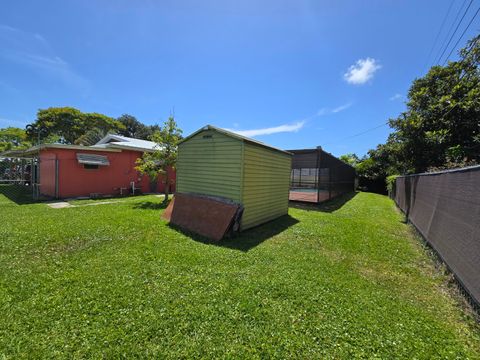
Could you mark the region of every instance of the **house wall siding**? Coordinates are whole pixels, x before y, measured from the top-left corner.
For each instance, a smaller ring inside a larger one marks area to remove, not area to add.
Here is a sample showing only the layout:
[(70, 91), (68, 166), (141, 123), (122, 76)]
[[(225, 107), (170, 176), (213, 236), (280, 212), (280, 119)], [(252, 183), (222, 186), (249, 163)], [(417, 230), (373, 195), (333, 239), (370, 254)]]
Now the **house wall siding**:
[(245, 208), (242, 220), (241, 229), (244, 230), (281, 216), (288, 213), (288, 203), (291, 163), (292, 159), (289, 155), (260, 146), (245, 142), (244, 157), (243, 188), (243, 197), (242, 202)]
[(57, 156), (56, 152), (52, 151), (41, 151), (39, 158), (39, 172), (40, 176), (39, 180), (40, 184), (39, 190), (41, 195), (48, 197), (56, 197), (56, 166)]
[[(136, 161), (144, 153), (137, 151), (123, 150), (119, 152), (93, 151), (89, 150), (87, 154), (94, 154), (106, 156), (110, 162), (110, 166), (101, 166), (97, 169), (86, 169), (77, 161), (77, 153), (86, 153), (87, 151), (72, 149), (57, 149), (53, 148), (40, 151), (40, 193), (50, 197), (55, 197), (55, 160), (58, 160), (58, 198), (89, 196), (93, 193), (104, 195), (119, 195), (119, 188), (130, 189), (130, 184), (133, 180), (143, 193), (154, 191), (163, 192), (165, 187), (165, 175), (160, 175), (156, 181), (156, 186), (152, 188), (149, 177), (141, 174), (135, 169)], [(175, 191), (175, 173), (174, 169), (169, 169), (171, 191)]]
[(224, 197), (241, 203), (242, 163), (243, 142), (212, 130), (205, 130), (197, 134), (179, 145), (177, 165), (177, 191), (183, 193), (193, 193)]

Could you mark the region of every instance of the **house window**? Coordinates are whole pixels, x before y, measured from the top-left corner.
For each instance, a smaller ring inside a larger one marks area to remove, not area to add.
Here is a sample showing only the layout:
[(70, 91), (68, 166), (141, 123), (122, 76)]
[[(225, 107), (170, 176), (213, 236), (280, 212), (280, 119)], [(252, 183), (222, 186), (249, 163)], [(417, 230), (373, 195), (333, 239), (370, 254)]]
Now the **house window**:
[(89, 164), (83, 164), (84, 169), (92, 170), (94, 169), (98, 169), (99, 167), (99, 165)]

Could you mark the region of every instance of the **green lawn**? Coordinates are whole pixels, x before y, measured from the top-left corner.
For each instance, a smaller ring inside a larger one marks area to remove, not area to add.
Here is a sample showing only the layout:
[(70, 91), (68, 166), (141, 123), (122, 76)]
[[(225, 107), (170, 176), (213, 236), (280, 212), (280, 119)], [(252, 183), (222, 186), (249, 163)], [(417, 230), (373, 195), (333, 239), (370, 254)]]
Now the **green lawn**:
[(17, 204), (0, 194), (0, 358), (104, 357), (305, 358), (392, 358), (457, 359), (480, 358), (480, 330), (473, 317), (463, 310), (447, 285), (447, 277), (436, 268), (389, 199), (375, 194), (359, 193), (347, 202), (339, 201), (323, 206), (320, 210), (290, 208), (290, 215), (249, 231), (220, 245), (209, 244), (169, 227), (160, 217), (162, 211), (161, 199), (151, 196), (129, 198), (114, 204), (56, 209), (50, 209), (44, 204)]

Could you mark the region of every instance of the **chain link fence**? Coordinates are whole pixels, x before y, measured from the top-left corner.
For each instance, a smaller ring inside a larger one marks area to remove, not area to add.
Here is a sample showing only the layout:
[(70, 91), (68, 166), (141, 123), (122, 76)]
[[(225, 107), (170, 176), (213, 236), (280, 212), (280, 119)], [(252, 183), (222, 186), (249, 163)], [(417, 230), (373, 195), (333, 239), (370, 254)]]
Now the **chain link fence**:
[(10, 158), (2, 157), (0, 160), (0, 193), (14, 202), (21, 203), (35, 201), (39, 198), (38, 177), (38, 161), (34, 158)]

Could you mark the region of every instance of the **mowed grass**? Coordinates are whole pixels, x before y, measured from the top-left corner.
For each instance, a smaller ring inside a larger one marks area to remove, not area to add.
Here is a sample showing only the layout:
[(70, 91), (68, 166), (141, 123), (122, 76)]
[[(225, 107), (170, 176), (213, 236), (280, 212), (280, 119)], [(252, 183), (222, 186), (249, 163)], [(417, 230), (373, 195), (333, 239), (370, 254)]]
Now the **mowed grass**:
[(291, 208), (288, 216), (248, 231), (219, 245), (205, 243), (198, 238), (169, 227), (160, 217), (163, 210), (161, 199), (151, 196), (133, 197), (114, 204), (56, 209), (50, 209), (44, 204), (16, 204), (0, 194), (0, 357), (17, 358), (181, 357), (210, 358), (366, 358), (469, 359), (480, 358), (480, 331), (472, 316), (463, 310), (447, 285), (447, 276), (437, 269), (389, 199), (375, 194), (359, 193), (347, 202), (341, 200), (324, 205), (320, 210)]

